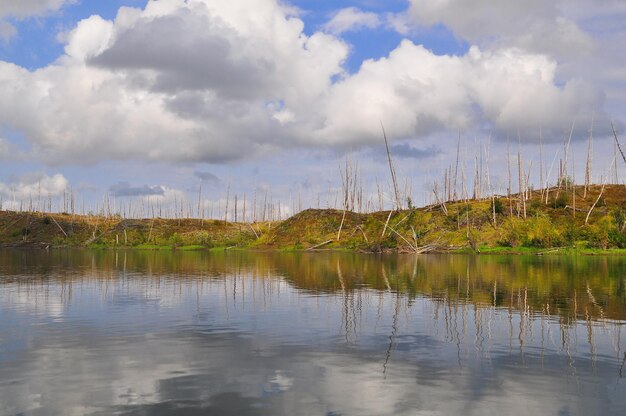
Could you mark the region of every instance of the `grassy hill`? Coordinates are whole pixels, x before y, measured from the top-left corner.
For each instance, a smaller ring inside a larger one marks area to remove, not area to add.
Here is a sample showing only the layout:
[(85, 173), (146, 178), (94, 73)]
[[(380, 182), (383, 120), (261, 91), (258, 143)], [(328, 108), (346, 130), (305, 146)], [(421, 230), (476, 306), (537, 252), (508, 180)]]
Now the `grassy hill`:
[(590, 187), (585, 197), (582, 186), (565, 190), (550, 189), (546, 200), (545, 192), (531, 191), (526, 198), (501, 196), (489, 199), (451, 202), (408, 210), (362, 214), (332, 209), (303, 211), (285, 221), (248, 224), (211, 220), (187, 219), (145, 219), (141, 220), (60, 214), (0, 211), (0, 247), (31, 247), (82, 246), (184, 249), (237, 248), (264, 249), (338, 249), (368, 251), (428, 252), (433, 251), (466, 250), (480, 252), (506, 252), (547, 251), (551, 249), (598, 251), (626, 248), (626, 188), (622, 185), (608, 185), (603, 189), (599, 186)]

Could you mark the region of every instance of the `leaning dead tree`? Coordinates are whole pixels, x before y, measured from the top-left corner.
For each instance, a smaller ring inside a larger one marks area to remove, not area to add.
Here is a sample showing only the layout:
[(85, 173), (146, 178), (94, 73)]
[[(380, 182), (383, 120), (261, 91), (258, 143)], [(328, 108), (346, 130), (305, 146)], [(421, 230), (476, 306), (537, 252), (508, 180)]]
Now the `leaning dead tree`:
[(593, 152), (593, 126), (594, 120), (592, 114), (591, 124), (589, 134), (589, 139), (588, 144), (586, 164), (585, 171), (585, 181), (583, 197), (585, 199), (591, 183), (591, 172)]
[(396, 202), (396, 210), (400, 210), (402, 205), (400, 200), (400, 196), (397, 183), (397, 179), (396, 174), (391, 157), (390, 151), (386, 134), (384, 127), (381, 121), (381, 126), (385, 143), (388, 161), (391, 175), (394, 189), (394, 193)]
[(619, 141), (615, 127), (613, 122), (611, 122), (611, 125), (616, 144), (623, 159), (626, 164), (626, 156), (625, 156)]

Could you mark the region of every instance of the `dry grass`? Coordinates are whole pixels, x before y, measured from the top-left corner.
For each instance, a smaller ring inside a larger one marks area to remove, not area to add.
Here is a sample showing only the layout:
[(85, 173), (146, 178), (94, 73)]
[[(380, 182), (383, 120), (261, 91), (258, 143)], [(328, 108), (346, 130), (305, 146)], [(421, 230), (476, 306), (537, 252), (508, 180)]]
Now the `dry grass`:
[[(217, 220), (181, 219), (148, 219), (138, 220), (61, 214), (21, 213), (0, 211), (0, 245), (33, 247), (66, 246), (141, 247), (145, 248), (194, 246), (200, 248), (223, 247), (243, 247), (259, 249), (306, 249), (324, 243), (322, 249), (345, 249), (369, 251), (395, 250), (400, 251), (423, 252), (426, 248), (440, 250), (466, 248), (476, 250), (501, 247), (524, 247), (547, 248), (556, 247), (625, 248), (626, 187), (619, 185), (607, 185), (600, 198), (601, 186), (596, 185), (589, 187), (585, 199), (583, 186), (576, 186), (576, 205), (574, 210), (572, 189), (557, 192), (556, 188), (551, 189), (547, 205), (540, 191), (530, 191), (524, 207), (519, 195), (506, 196), (461, 202), (447, 202), (445, 211), (440, 204), (417, 209), (363, 214), (340, 210), (306, 210), (284, 221), (257, 223), (236, 223)], [(598, 200), (586, 225), (585, 220), (590, 208)], [(339, 240), (337, 236), (340, 226), (342, 230)]]

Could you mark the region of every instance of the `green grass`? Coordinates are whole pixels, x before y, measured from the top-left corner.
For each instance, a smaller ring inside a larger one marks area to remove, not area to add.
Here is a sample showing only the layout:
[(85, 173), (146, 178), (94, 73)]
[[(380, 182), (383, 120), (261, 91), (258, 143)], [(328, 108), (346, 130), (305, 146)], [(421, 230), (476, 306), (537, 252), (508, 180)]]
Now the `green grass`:
[[(578, 255), (626, 255), (626, 249), (620, 248), (612, 248), (602, 249), (596, 248), (574, 247), (550, 248), (520, 247), (480, 247), (480, 254), (495, 255), (535, 255), (539, 254), (544, 255), (559, 255), (557, 256), (569, 255), (573, 256)], [(455, 253), (474, 253), (474, 251), (468, 248), (465, 248), (452, 251)]]
[[(384, 237), (383, 232), (389, 211), (364, 214), (346, 212), (330, 209), (320, 210), (312, 209), (306, 210), (284, 221), (254, 224), (255, 233), (248, 225), (215, 221), (157, 219), (128, 220), (48, 214), (38, 215), (0, 211), (0, 245), (19, 246), (34, 244), (57, 246), (151, 250), (215, 250), (236, 249), (301, 251), (327, 241), (333, 241), (319, 249), (346, 251), (411, 251), (413, 246), (437, 245), (441, 251), (493, 254), (538, 254), (559, 246), (555, 254), (601, 254), (626, 255), (626, 186), (610, 185), (590, 217), (589, 223), (585, 223), (586, 210), (596, 198), (599, 188), (591, 189), (587, 198), (577, 197), (576, 206), (584, 211), (572, 216), (570, 194), (561, 193), (558, 201), (545, 204), (536, 192), (528, 202), (526, 219), (515, 207), (512, 216), (509, 201), (505, 196), (497, 199), (495, 225), (491, 200), (448, 203), (446, 216), (440, 207), (419, 208), (392, 213)], [(53, 217), (70, 236), (65, 236), (48, 217)], [(339, 241), (335, 241), (341, 220), (344, 220)]]

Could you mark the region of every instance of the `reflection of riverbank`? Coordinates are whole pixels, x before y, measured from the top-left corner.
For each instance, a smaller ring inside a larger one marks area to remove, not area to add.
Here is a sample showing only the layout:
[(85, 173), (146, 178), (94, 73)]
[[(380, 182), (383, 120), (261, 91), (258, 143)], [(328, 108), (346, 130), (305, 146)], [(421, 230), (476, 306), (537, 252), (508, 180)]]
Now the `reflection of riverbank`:
[(210, 299), (222, 315), (229, 318), (243, 311), (254, 316), (277, 307), (287, 310), (300, 309), (301, 303), (316, 298), (316, 313), (332, 307), (324, 319), (335, 321), (341, 335), (348, 343), (357, 342), (363, 334), (362, 328), (386, 324), (388, 341), (384, 367), (400, 342), (397, 338), (400, 327), (410, 325), (416, 317), (427, 327), (426, 332), (448, 343), (469, 345), (482, 353), (490, 353), (494, 340), (503, 341), (522, 354), (526, 351), (544, 351), (547, 344), (563, 353), (586, 343), (593, 361), (597, 355), (597, 338), (602, 337), (601, 344), (613, 348), (612, 356), (619, 356), (624, 307), (623, 279), (618, 278), (626, 262), (612, 258), (554, 259), (460, 256), (373, 256), (331, 253), (322, 254), (232, 253), (228, 254), (76, 251), (41, 253), (39, 258), (9, 251), (0, 253), (2, 260), (1, 302), (11, 304), (13, 309), (62, 322), (66, 317), (65, 312), (78, 302), (102, 303), (101, 308), (122, 309), (130, 305), (142, 307), (151, 323), (150, 311), (158, 315), (163, 309), (184, 307), (200, 309), (201, 299)]
[(77, 278), (102, 280), (132, 277), (137, 273), (183, 281), (237, 275), (244, 275), (257, 278), (268, 278), (279, 275), (298, 289), (315, 292), (344, 292), (363, 288), (403, 293), (411, 298), (426, 297), (441, 303), (469, 303), (481, 308), (489, 306), (509, 308), (531, 314), (557, 315), (566, 320), (583, 320), (626, 319), (626, 257), (569, 257), (433, 255), (429, 256), (367, 255), (339, 253), (269, 253), (235, 252), (230, 253), (62, 250), (47, 252), (32, 252), (1, 250), (0, 255), (0, 271), (3, 283), (17, 280), (21, 285), (32, 284), (40, 279), (64, 281), (68, 285)]
[(220, 413), (255, 414), (339, 413), (348, 414), (415, 414), (416, 409), (445, 414), (533, 411), (540, 413), (582, 409), (588, 414), (618, 413), (623, 406), (624, 321), (606, 316), (622, 302), (615, 282), (625, 264), (618, 259), (567, 263), (531, 258), (489, 258), (458, 256), (362, 256), (349, 254), (203, 253), (157, 253), (66, 251), (32, 256), (0, 251), (0, 399), (2, 412), (15, 413), (25, 409), (62, 409), (71, 404), (81, 413), (156, 414), (160, 411), (171, 413), (189, 406)]

